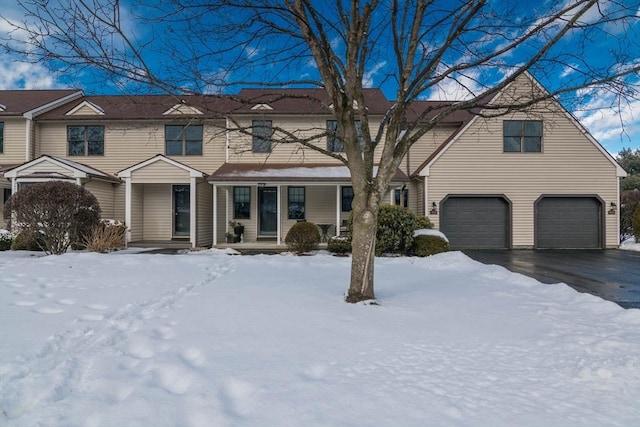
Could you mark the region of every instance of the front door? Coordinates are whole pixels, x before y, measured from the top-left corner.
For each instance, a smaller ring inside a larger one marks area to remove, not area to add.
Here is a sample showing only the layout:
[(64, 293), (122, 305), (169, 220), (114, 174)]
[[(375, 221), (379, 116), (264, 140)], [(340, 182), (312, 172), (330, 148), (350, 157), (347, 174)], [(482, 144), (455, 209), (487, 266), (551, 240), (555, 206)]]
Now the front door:
[(173, 201), (174, 209), (173, 236), (188, 236), (190, 233), (190, 185), (173, 185)]
[(265, 236), (275, 236), (277, 233), (277, 187), (259, 187), (258, 190), (259, 228), (259, 234)]

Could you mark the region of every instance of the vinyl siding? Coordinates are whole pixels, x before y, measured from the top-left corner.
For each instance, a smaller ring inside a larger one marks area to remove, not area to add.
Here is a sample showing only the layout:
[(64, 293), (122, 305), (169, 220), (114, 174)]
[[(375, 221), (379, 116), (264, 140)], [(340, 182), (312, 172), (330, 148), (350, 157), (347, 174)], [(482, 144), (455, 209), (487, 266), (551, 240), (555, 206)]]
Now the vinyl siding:
[(26, 162), (26, 119), (22, 118), (18, 118), (0, 117), (0, 122), (4, 122), (4, 135), (3, 150), (0, 154), (0, 165), (16, 165)]
[[(278, 139), (282, 140), (282, 133), (276, 133), (271, 153), (252, 153), (252, 136), (234, 131), (229, 133), (229, 161), (233, 163), (261, 163), (265, 162), (278, 163), (332, 163), (341, 164), (338, 160), (296, 143), (277, 143)], [(309, 138), (326, 132), (326, 121), (334, 118), (330, 116), (304, 117), (294, 116), (274, 116), (268, 115), (262, 116), (258, 113), (254, 117), (247, 119), (243, 118), (237, 119), (240, 126), (245, 127), (249, 133), (252, 120), (271, 120), (273, 129), (279, 128), (302, 139)], [(370, 131), (374, 137), (381, 117), (370, 117)], [(327, 137), (323, 136), (316, 139), (313, 144), (323, 149), (327, 148)], [(377, 150), (374, 162), (378, 162), (381, 150)]]
[(143, 185), (137, 184), (139, 185), (131, 185), (131, 192), (132, 208), (131, 215), (131, 224), (127, 224), (131, 232), (131, 241), (143, 240), (144, 212), (144, 197), (145, 189)]
[(211, 246), (213, 241), (213, 195), (212, 186), (205, 181), (197, 183), (197, 197), (196, 201), (197, 207), (196, 213), (197, 225), (197, 230), (196, 246)]
[[(101, 120), (76, 122), (71, 118), (64, 122), (39, 122), (39, 131), (40, 149), (37, 155), (46, 154), (65, 158), (89, 165), (110, 174), (115, 175), (120, 171), (150, 158), (158, 154), (165, 154), (164, 129), (165, 124), (180, 124), (178, 120), (157, 121), (149, 122), (114, 122)], [(225, 161), (225, 139), (224, 134), (214, 122), (208, 122), (204, 124), (203, 146), (203, 156), (170, 156), (172, 159), (208, 174), (213, 172)], [(105, 135), (104, 156), (67, 156), (67, 126), (72, 124), (91, 125), (105, 125)]]
[(126, 187), (125, 184), (114, 184), (114, 219), (124, 222), (125, 220), (125, 191)]
[(114, 219), (114, 193), (113, 184), (102, 181), (93, 180), (88, 182), (84, 186), (84, 188), (93, 194), (97, 199), (101, 208), (101, 218)]
[(411, 146), (409, 152), (405, 158), (403, 170), (408, 175), (415, 173), (417, 169), (446, 139), (450, 137), (453, 132), (459, 127), (455, 126), (440, 126), (442, 127), (437, 127), (423, 136)]
[(19, 172), (19, 176), (26, 176), (31, 174), (42, 173), (58, 173), (69, 177), (74, 179), (74, 171), (60, 165), (47, 160), (45, 160), (38, 163), (23, 169)]
[[(617, 203), (617, 190), (618, 180), (614, 166), (599, 149), (590, 142), (573, 122), (554, 105), (549, 105), (530, 114), (519, 113), (495, 119), (478, 119), (456, 142), (452, 144), (430, 168), (428, 179), (428, 206), (434, 201), (439, 204), (447, 194), (503, 194), (512, 202), (512, 247), (531, 247), (534, 243), (534, 203), (542, 194), (597, 195), (604, 200), (605, 206), (612, 202)], [(542, 153), (503, 153), (502, 120), (522, 119), (544, 120)], [(606, 235), (605, 242), (607, 247), (616, 247), (618, 243), (617, 215), (605, 215)], [(437, 228), (439, 225), (439, 216), (429, 216)]]
[(172, 186), (168, 184), (144, 184), (143, 206), (144, 212), (143, 235), (143, 240), (170, 240), (172, 237), (173, 224), (172, 205)]

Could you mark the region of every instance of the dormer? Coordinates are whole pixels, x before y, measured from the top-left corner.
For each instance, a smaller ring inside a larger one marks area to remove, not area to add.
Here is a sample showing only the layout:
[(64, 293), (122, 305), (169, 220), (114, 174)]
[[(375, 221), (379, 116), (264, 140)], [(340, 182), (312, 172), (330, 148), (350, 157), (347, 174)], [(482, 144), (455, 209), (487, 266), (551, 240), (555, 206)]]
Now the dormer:
[(183, 102), (175, 105), (163, 113), (163, 115), (201, 115), (205, 114), (202, 111), (195, 107), (187, 105)]
[(104, 110), (99, 106), (89, 101), (85, 100), (65, 114), (67, 116), (90, 116), (95, 115), (100, 116), (104, 116), (105, 114)]
[(273, 107), (265, 103), (259, 103), (250, 108), (252, 109), (250, 110), (261, 111), (266, 111), (273, 110)]

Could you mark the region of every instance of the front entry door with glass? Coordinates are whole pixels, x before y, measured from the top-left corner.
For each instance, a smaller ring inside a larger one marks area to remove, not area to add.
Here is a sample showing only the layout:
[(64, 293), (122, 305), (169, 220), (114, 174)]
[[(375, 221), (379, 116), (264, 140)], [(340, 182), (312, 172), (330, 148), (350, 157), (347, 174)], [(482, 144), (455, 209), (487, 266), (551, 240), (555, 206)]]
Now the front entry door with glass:
[(277, 233), (277, 187), (258, 187), (259, 229), (259, 234), (265, 236), (275, 236)]
[(188, 236), (190, 233), (190, 185), (173, 185), (173, 199), (174, 211), (173, 236)]

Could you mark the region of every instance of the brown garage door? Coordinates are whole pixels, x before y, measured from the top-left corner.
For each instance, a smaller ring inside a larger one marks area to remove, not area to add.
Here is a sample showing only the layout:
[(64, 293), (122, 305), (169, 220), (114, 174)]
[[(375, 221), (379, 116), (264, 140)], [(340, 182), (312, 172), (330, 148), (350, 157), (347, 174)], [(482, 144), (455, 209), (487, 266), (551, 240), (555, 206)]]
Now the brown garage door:
[(596, 197), (543, 197), (536, 203), (536, 218), (535, 223), (536, 247), (541, 249), (550, 248), (602, 248), (601, 237), (601, 203)]
[(440, 229), (449, 238), (452, 249), (471, 249), (480, 248), (501, 249), (510, 247), (509, 228), (509, 206), (506, 200), (501, 197), (450, 196), (442, 203), (441, 222)]

